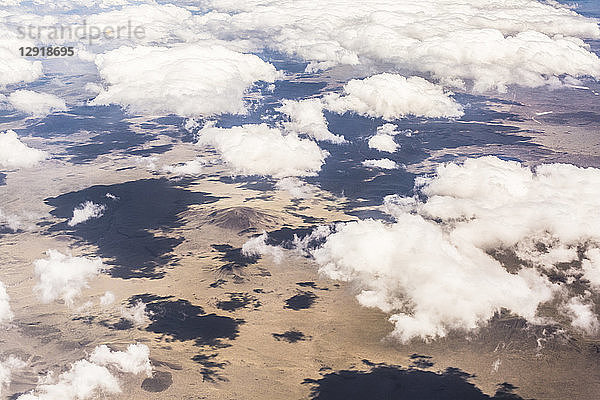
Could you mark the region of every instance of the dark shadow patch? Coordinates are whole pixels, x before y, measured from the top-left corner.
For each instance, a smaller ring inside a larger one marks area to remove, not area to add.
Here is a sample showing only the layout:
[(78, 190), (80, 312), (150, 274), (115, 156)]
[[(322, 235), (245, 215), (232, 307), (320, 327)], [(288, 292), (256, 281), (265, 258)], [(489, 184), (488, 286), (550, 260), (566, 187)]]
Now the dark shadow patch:
[[(110, 273), (114, 277), (127, 279), (132, 278), (161, 278), (164, 274), (160, 267), (177, 262), (171, 251), (185, 239), (178, 237), (161, 236), (150, 231), (171, 232), (184, 224), (179, 215), (191, 205), (214, 203), (220, 199), (206, 193), (188, 191), (165, 179), (146, 179), (111, 185), (97, 185), (79, 191), (67, 193), (54, 198), (45, 199), (45, 203), (53, 207), (52, 215), (65, 221), (52, 226), (48, 231), (55, 233), (67, 234), (84, 242), (97, 246), (101, 256), (112, 259)], [(73, 208), (87, 201), (106, 206), (103, 216), (69, 227), (67, 221), (73, 216)], [(117, 196), (117, 200), (106, 198), (107, 193)]]
[(145, 294), (131, 297), (128, 303), (135, 304), (139, 299), (146, 304), (146, 309), (151, 313), (150, 318), (151, 323), (145, 328), (148, 331), (168, 336), (167, 340), (174, 340), (183, 341), (194, 340), (196, 345), (200, 346), (223, 347), (229, 346), (221, 340), (235, 340), (239, 333), (239, 326), (245, 321), (215, 314), (205, 314), (203, 308), (192, 304), (186, 300), (180, 299), (174, 300), (169, 297), (161, 297), (153, 295)]
[(144, 149), (134, 150), (127, 152), (131, 155), (142, 156), (148, 156), (158, 154), (162, 154), (172, 149), (174, 145), (170, 144), (163, 144), (165, 145), (160, 145), (152, 146), (148, 148)]
[(251, 264), (255, 264), (260, 257), (255, 255), (249, 256), (244, 255), (241, 248), (235, 248), (228, 244), (213, 244), (212, 248), (221, 254), (214, 258), (224, 263), (218, 270), (220, 273), (229, 274), (233, 274), (239, 270), (244, 268)]
[(285, 332), (280, 334), (276, 333), (273, 333), (272, 336), (278, 341), (285, 341), (291, 343), (296, 343), (296, 342), (309, 340), (312, 338), (309, 336), (307, 336), (303, 333), (299, 331), (295, 330), (289, 330)]
[(221, 279), (217, 279), (217, 280), (209, 285), (209, 287), (214, 288), (221, 288), (226, 282), (227, 284), (227, 280)]
[(6, 185), (6, 177), (7, 175), (3, 173), (0, 173), (0, 186)]
[(214, 382), (212, 383), (219, 381), (224, 382), (228, 380), (218, 372), (223, 369), (229, 363), (215, 361), (215, 358), (219, 355), (215, 353), (216, 354), (200, 354), (196, 355), (191, 359), (201, 365), (202, 367), (200, 371), (203, 377), (203, 381)]
[(316, 290), (321, 290), (326, 291), (330, 289), (326, 287), (321, 287), (317, 286), (315, 282), (309, 281), (305, 282), (299, 282), (295, 283), (299, 286), (304, 287), (309, 287)]
[(229, 299), (227, 300), (218, 301), (216, 304), (217, 308), (226, 311), (233, 312), (243, 308), (248, 308), (249, 306), (255, 309), (260, 308), (262, 304), (258, 300), (258, 299), (248, 293), (226, 293), (229, 295)]
[(410, 400), (414, 399), (425, 400), (484, 400), (497, 399), (524, 400), (519, 396), (511, 392), (513, 389), (501, 385), (493, 398), (487, 395), (468, 380), (474, 376), (455, 368), (448, 368), (444, 372), (438, 373), (413, 369), (406, 369), (395, 365), (377, 364), (364, 362), (372, 368), (368, 371), (344, 370), (326, 374), (320, 379), (305, 379), (304, 384), (311, 385), (311, 400), (362, 400), (366, 399), (377, 400)]
[(173, 381), (171, 373), (166, 371), (154, 371), (152, 377), (144, 379), (141, 385), (142, 389), (148, 392), (152, 392), (156, 393), (165, 391), (172, 385)]
[(418, 368), (423, 369), (432, 367), (435, 364), (431, 361), (432, 357), (430, 356), (415, 354), (410, 355), (411, 363), (410, 367)]
[(317, 296), (313, 293), (309, 291), (301, 291), (300, 293), (289, 298), (285, 301), (286, 305), (283, 307), (289, 309), (296, 310), (307, 309), (311, 307), (315, 303)]

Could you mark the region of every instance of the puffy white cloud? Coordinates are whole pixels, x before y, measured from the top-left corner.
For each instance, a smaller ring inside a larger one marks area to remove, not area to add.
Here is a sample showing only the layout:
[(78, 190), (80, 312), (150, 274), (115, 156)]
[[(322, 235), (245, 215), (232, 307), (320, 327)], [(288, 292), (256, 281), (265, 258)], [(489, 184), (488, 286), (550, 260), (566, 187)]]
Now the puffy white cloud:
[(254, 55), (241, 53), (216, 45), (199, 43), (174, 46), (170, 48), (162, 47), (123, 47), (97, 56), (96, 61), (100, 74), (107, 86), (90, 104), (97, 105), (120, 104), (134, 112), (160, 114), (173, 113), (183, 116), (208, 116), (225, 113), (237, 114), (246, 112), (244, 97), (249, 88), (257, 81), (273, 82), (281, 76), (273, 66)]
[(56, 111), (67, 111), (67, 107), (65, 101), (54, 95), (47, 93), (40, 93), (28, 90), (18, 90), (13, 92), (8, 96), (8, 100), (13, 107), (17, 110), (38, 117), (42, 117)]
[(390, 169), (396, 169), (400, 168), (398, 164), (392, 160), (385, 158), (383, 159), (372, 159), (364, 160), (362, 163), (363, 166), (371, 168)]
[(534, 0), (440, 0), (430, 1), (408, 0), (366, 0), (360, 4), (347, 0), (317, 4), (309, 0), (257, 0), (240, 3), (227, 0), (214, 0), (209, 4), (218, 11), (198, 17), (198, 23), (218, 38), (237, 39), (252, 38), (254, 45), (266, 47), (311, 61), (310, 70), (341, 64), (377, 63), (383, 66), (431, 74), (444, 82), (461, 86), (465, 80), (475, 80), (475, 90), (503, 89), (510, 84), (537, 86), (556, 81), (564, 74), (575, 76), (600, 76), (600, 61), (580, 39), (600, 37), (600, 30), (595, 20), (581, 16), (557, 2), (542, 2)]
[(593, 303), (590, 302), (584, 303), (583, 299), (577, 297), (573, 297), (565, 304), (564, 311), (571, 319), (571, 324), (573, 327), (589, 334), (596, 334), (600, 327), (600, 323), (593, 310)]
[(149, 349), (146, 345), (139, 343), (135, 344), (130, 344), (125, 352), (121, 351), (111, 351), (106, 345), (102, 345), (95, 348), (89, 358), (90, 361), (96, 364), (103, 366), (112, 365), (122, 372), (137, 374), (144, 372), (148, 375), (151, 375), (152, 369), (149, 358)]
[(37, 282), (34, 289), (42, 302), (47, 303), (51, 302), (61, 297), (67, 305), (72, 306), (75, 298), (81, 293), (82, 289), (88, 287), (88, 281), (96, 276), (106, 268), (100, 258), (94, 258), (76, 257), (63, 254), (56, 250), (49, 250), (46, 252), (48, 259), (39, 259), (34, 262), (34, 271)]
[(326, 108), (331, 111), (339, 113), (352, 112), (372, 117), (380, 117), (386, 120), (392, 120), (411, 115), (438, 118), (461, 117), (464, 113), (462, 107), (440, 86), (434, 84), (420, 77), (413, 76), (408, 78), (395, 74), (383, 73), (363, 79), (354, 79), (344, 85), (344, 92), (341, 96), (337, 94), (330, 94), (325, 97)]
[(169, 165), (163, 166), (162, 171), (171, 174), (177, 177), (198, 175), (202, 172), (203, 168), (203, 163), (202, 158), (198, 157), (194, 159), (183, 163), (173, 165)]
[(320, 141), (326, 141), (337, 144), (346, 142), (344, 137), (330, 132), (328, 128), (328, 124), (323, 113), (323, 102), (319, 99), (307, 99), (305, 100), (284, 100), (282, 106), (276, 109), (290, 117), (290, 121), (284, 122), (285, 129), (292, 132), (300, 134), (305, 134), (314, 139)]
[(106, 206), (102, 205), (96, 204), (90, 201), (87, 201), (74, 208), (73, 212), (73, 216), (68, 222), (68, 226), (73, 226), (95, 218), (99, 218), (102, 216)]
[(31, 392), (21, 395), (16, 399), (20, 400), (82, 400), (92, 398), (99, 393), (116, 394), (121, 392), (118, 380), (107, 368), (97, 365), (86, 360), (79, 360), (71, 365), (69, 370), (60, 374), (56, 380), (49, 376)]
[[(110, 32), (105, 38), (109, 40), (121, 39), (141, 43), (166, 43), (178, 40), (183, 32), (179, 32), (184, 21), (189, 20), (192, 15), (190, 11), (172, 4), (153, 4), (130, 5), (119, 9), (88, 16), (86, 21), (89, 26), (93, 26), (101, 31), (99, 40), (104, 40), (104, 32)], [(126, 28), (119, 31), (119, 27)]]
[(23, 82), (31, 82), (42, 76), (42, 63), (39, 61), (30, 61), (20, 55), (18, 51), (19, 47), (29, 45), (30, 43), (19, 39), (12, 33), (6, 30), (2, 30), (0, 26), (0, 87)]
[(392, 153), (396, 151), (400, 146), (399, 144), (394, 141), (394, 136), (399, 133), (396, 129), (396, 126), (392, 124), (385, 124), (377, 128), (377, 134), (368, 139), (368, 144), (369, 148)]
[(9, 299), (10, 299), (5, 287), (4, 283), (0, 282), (0, 324), (5, 324), (13, 320), (14, 315), (10, 307)]
[(280, 178), (291, 176), (303, 176), (316, 175), (321, 168), (328, 153), (320, 148), (314, 141), (300, 138), (294, 133), (285, 134), (276, 128), (271, 128), (264, 124), (253, 125), (249, 124), (230, 128), (218, 128), (210, 125), (205, 127), (198, 132), (198, 145), (212, 145), (220, 152), (223, 159), (233, 169), (236, 174), (245, 175), (269, 175)]
[(133, 305), (129, 307), (121, 307), (121, 317), (128, 321), (130, 321), (133, 325), (138, 327), (146, 325), (149, 321), (149, 313), (146, 309), (146, 305), (143, 301), (138, 301)]
[(89, 360), (84, 359), (74, 362), (69, 369), (56, 377), (51, 373), (32, 391), (18, 397), (18, 400), (83, 400), (95, 398), (101, 395), (119, 394), (121, 390), (118, 379), (109, 368), (122, 372), (138, 374), (144, 372), (149, 374), (151, 368), (149, 358), (149, 348), (143, 344), (131, 344), (125, 352), (119, 351), (111, 351), (105, 345), (96, 347), (92, 353)]
[(278, 181), (274, 186), (279, 190), (287, 191), (292, 198), (296, 198), (301, 199), (312, 197), (315, 191), (315, 187), (306, 183), (295, 177), (287, 177)]
[(38, 163), (48, 158), (48, 154), (43, 151), (29, 147), (20, 141), (18, 136), (12, 129), (5, 132), (0, 132), (0, 167), (7, 168), (29, 168), (34, 166)]
[(396, 151), (400, 146), (400, 145), (395, 142), (393, 136), (385, 134), (376, 134), (369, 139), (368, 144), (369, 148), (377, 149), (378, 150), (392, 153)]
[[(444, 336), (451, 330), (469, 330), (478, 328), (503, 308), (534, 323), (549, 321), (549, 317), (538, 313), (538, 306), (552, 300), (561, 312), (569, 316), (575, 328), (591, 333), (596, 332), (598, 325), (591, 300), (583, 301), (571, 293), (566, 285), (550, 282), (546, 275), (550, 272), (566, 274), (567, 282), (571, 282), (584, 272), (584, 278), (594, 283), (597, 277), (595, 264), (600, 241), (600, 170), (564, 164), (541, 165), (532, 170), (516, 162), (504, 161), (494, 157), (482, 157), (459, 164), (452, 163), (439, 166), (434, 176), (417, 178), (415, 197), (388, 196), (384, 208), (395, 219), (393, 223), (369, 220), (341, 224), (313, 254), (323, 273), (332, 278), (351, 282), (359, 288), (358, 301), (365, 306), (378, 308), (391, 315), (390, 320), (396, 326), (392, 335), (404, 341), (417, 337), (426, 339)], [(578, 246), (588, 247), (582, 267), (573, 267), (567, 271), (557, 269), (557, 263), (578, 262)], [(523, 262), (503, 264), (494, 257), (495, 251), (514, 251)]]
[(242, 247), (242, 253), (246, 256), (260, 256), (269, 255), (273, 257), (276, 262), (280, 262), (284, 258), (284, 253), (282, 249), (276, 246), (269, 245), (266, 243), (268, 236), (265, 231), (259, 236), (255, 237), (247, 241)]

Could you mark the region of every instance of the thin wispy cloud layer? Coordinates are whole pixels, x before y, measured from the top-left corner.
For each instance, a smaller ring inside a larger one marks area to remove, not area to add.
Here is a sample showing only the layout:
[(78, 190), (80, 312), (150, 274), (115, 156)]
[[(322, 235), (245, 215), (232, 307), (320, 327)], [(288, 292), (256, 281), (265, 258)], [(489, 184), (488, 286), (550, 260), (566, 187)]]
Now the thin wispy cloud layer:
[(212, 126), (206, 126), (198, 132), (198, 145), (207, 145), (212, 146), (218, 150), (223, 160), (232, 168), (234, 173), (240, 175), (261, 175), (282, 178), (292, 176), (306, 176), (315, 175), (321, 168), (328, 154), (325, 150), (320, 149), (316, 142), (308, 139), (302, 139), (293, 133), (286, 134), (277, 128), (271, 128), (265, 124), (246, 125), (229, 128), (219, 128)]
[(431, 74), (446, 84), (461, 87), (468, 81), (474, 81), (474, 90), (503, 90), (510, 84), (537, 86), (557, 82), (559, 76), (566, 74), (574, 76), (600, 76), (600, 61), (580, 39), (600, 37), (600, 29), (595, 21), (581, 16), (556, 2), (540, 2), (532, 0), (488, 1), (445, 0), (427, 1), (408, 0), (398, 1), (367, 0), (359, 4), (349, 1), (328, 2), (317, 5), (310, 0), (278, 1), (260, 0), (238, 3), (227, 0), (212, 0), (210, 6), (218, 11), (203, 16), (199, 20), (214, 37), (233, 39), (251, 38), (254, 46), (262, 46), (311, 61), (308, 69), (313, 70), (341, 64), (357, 65), (361, 63), (391, 64), (399, 68)]
[(286, 191), (293, 198), (301, 199), (313, 197), (312, 196), (314, 193), (316, 188), (311, 185), (306, 183), (295, 177), (287, 177), (278, 181), (274, 186), (279, 190)]
[(72, 217), (67, 224), (72, 227), (79, 224), (87, 221), (91, 219), (100, 218), (103, 214), (106, 208), (106, 206), (94, 203), (90, 201), (87, 201), (74, 208)]
[(118, 104), (135, 113), (164, 114), (172, 113), (187, 117), (200, 116), (209, 116), (226, 113), (239, 114), (246, 113), (245, 95), (252, 85), (257, 81), (273, 82), (281, 76), (273, 66), (254, 55), (240, 53), (211, 43), (182, 45), (171, 47), (122, 47), (96, 57), (96, 63), (106, 86), (90, 104), (97, 105)]
[(18, 90), (11, 93), (8, 97), (9, 103), (17, 110), (31, 115), (35, 117), (42, 117), (56, 111), (67, 111), (67, 107), (65, 101), (54, 95), (47, 93), (40, 93), (28, 90)]
[(17, 134), (11, 130), (4, 132), (0, 132), (0, 168), (29, 168), (48, 158), (48, 154), (44, 151), (32, 148), (21, 142)]
[(418, 77), (411, 77), (407, 78), (396, 74), (383, 73), (360, 80), (356, 79), (348, 82), (344, 86), (342, 95), (334, 94), (326, 95), (325, 100), (327, 109), (337, 113), (353, 112), (362, 115), (382, 118), (386, 120), (393, 120), (411, 115), (432, 118), (444, 118), (459, 117), (464, 114), (463, 109), (443, 88)]
[(88, 282), (100, 274), (106, 268), (99, 258), (76, 257), (63, 254), (56, 250), (47, 250), (47, 259), (39, 259), (34, 262), (34, 272), (37, 282), (34, 288), (34, 291), (43, 303), (49, 303), (58, 299), (62, 299), (68, 306), (72, 306), (76, 297), (79, 296), (83, 289), (88, 287)]
[(21, 369), (25, 367), (26, 363), (14, 355), (11, 355), (1, 361), (0, 362), (0, 395), (4, 395), (6, 390), (9, 386), (12, 380), (13, 371)]
[(117, 372), (139, 374), (145, 372), (148, 376), (151, 371), (149, 356), (149, 349), (145, 344), (130, 344), (126, 351), (112, 351), (105, 345), (96, 347), (88, 359), (79, 360), (70, 365), (70, 369), (55, 377), (51, 374), (47, 375), (35, 389), (18, 397), (17, 400), (83, 400), (95, 398), (99, 396), (114, 395), (122, 392)]
[(123, 307), (121, 309), (121, 317), (127, 321), (131, 322), (134, 326), (139, 327), (149, 324), (149, 313), (146, 309), (146, 305), (143, 301), (139, 301), (131, 306)]
[(9, 301), (11, 300), (6, 290), (4, 283), (0, 282), (0, 325), (5, 324), (13, 320), (14, 314), (11, 309)]

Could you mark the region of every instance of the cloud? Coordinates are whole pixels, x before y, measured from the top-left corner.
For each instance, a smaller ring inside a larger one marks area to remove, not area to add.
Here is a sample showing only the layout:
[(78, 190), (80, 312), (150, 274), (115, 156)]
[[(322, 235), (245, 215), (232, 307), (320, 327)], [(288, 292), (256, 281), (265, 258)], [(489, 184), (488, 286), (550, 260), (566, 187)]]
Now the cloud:
[(388, 123), (381, 126), (377, 128), (377, 134), (368, 139), (368, 144), (369, 148), (392, 153), (396, 151), (400, 146), (399, 144), (394, 141), (394, 136), (399, 133), (396, 129), (396, 126)]
[(571, 324), (573, 327), (591, 335), (598, 333), (600, 327), (600, 323), (593, 310), (593, 303), (590, 302), (584, 303), (583, 299), (576, 297), (572, 297), (565, 305), (563, 310), (571, 319)]
[(13, 107), (17, 110), (38, 117), (42, 117), (56, 111), (67, 111), (67, 107), (64, 100), (61, 99), (54, 95), (47, 93), (40, 93), (28, 90), (18, 90), (13, 92), (8, 96), (8, 100)]
[(56, 377), (51, 373), (33, 390), (18, 397), (17, 400), (83, 400), (95, 398), (101, 395), (119, 394), (121, 390), (118, 379), (109, 369), (114, 369), (118, 371), (137, 374), (144, 372), (150, 373), (149, 348), (143, 344), (131, 344), (126, 351), (111, 351), (104, 345), (96, 347), (88, 360), (84, 359), (74, 362), (69, 369)]
[(319, 99), (308, 99), (304, 100), (284, 100), (281, 107), (277, 108), (276, 110), (290, 117), (290, 121), (283, 122), (286, 130), (299, 134), (305, 134), (314, 139), (320, 141), (326, 141), (338, 144), (346, 142), (342, 135), (336, 135), (330, 132), (328, 128), (328, 124), (323, 113), (323, 102)]
[(217, 45), (199, 44), (178, 45), (170, 48), (162, 47), (124, 47), (96, 56), (96, 63), (101, 76), (107, 85), (90, 104), (95, 105), (119, 104), (135, 113), (165, 114), (174, 113), (183, 116), (211, 116), (225, 113), (242, 114), (246, 112), (244, 97), (246, 93), (254, 83), (259, 81), (272, 82), (281, 76), (273, 66), (254, 55), (240, 53)]
[(372, 159), (364, 160), (362, 163), (363, 166), (371, 168), (390, 169), (396, 169), (400, 168), (398, 164), (390, 159), (385, 158), (383, 159)]
[(600, 38), (600, 29), (594, 19), (584, 17), (557, 2), (541, 2), (533, 0), (490, 1), (450, 0), (424, 1), (366, 0), (359, 5), (348, 0), (324, 3), (317, 6), (311, 0), (285, 0), (279, 1), (257, 0), (241, 3), (228, 0), (214, 0), (209, 3), (215, 11), (202, 16), (196, 21), (216, 38), (232, 40), (249, 39), (255, 47), (264, 47), (311, 61), (307, 69), (312, 70), (343, 64), (349, 65), (372, 64), (431, 75), (447, 84), (462, 86), (467, 81), (473, 80), (475, 90), (505, 90), (507, 85), (516, 84), (532, 87), (557, 82), (562, 75), (600, 77), (600, 61), (580, 38)]
[(246, 242), (242, 247), (242, 254), (249, 257), (256, 256), (261, 256), (268, 255), (274, 258), (275, 262), (279, 262), (283, 259), (284, 255), (283, 251), (280, 247), (269, 245), (267, 243), (268, 236), (264, 231), (261, 235), (251, 239)]
[(128, 321), (130, 321), (133, 325), (138, 327), (146, 325), (149, 321), (149, 313), (146, 309), (146, 304), (138, 300), (137, 303), (129, 307), (121, 307), (121, 317)]
[(198, 157), (194, 159), (181, 164), (163, 166), (162, 170), (177, 177), (198, 175), (202, 173), (203, 167), (203, 163), (202, 158)]
[[(91, 26), (97, 27), (102, 32), (111, 32), (109, 40), (120, 38), (128, 41), (140, 43), (166, 43), (181, 39), (185, 32), (180, 32), (185, 26), (184, 21), (189, 20), (192, 15), (190, 11), (172, 4), (143, 4), (139, 5), (129, 5), (120, 9), (87, 16), (87, 23)], [(123, 29), (120, 33), (117, 27), (128, 27), (132, 29)], [(122, 2), (127, 5), (127, 1)]]
[(111, 304), (115, 301), (115, 294), (110, 291), (106, 291), (101, 297), (99, 301), (100, 305), (105, 306), (107, 306)]
[(396, 74), (383, 73), (360, 80), (354, 79), (345, 84), (343, 95), (333, 94), (325, 95), (326, 108), (331, 111), (342, 114), (349, 111), (362, 115), (373, 117), (379, 117), (389, 121), (401, 118), (410, 115), (434, 118), (446, 118), (459, 117), (464, 114), (462, 107), (451, 97), (451, 93), (445, 92), (443, 88), (419, 77), (411, 77), (407, 78)]
[[(321, 272), (331, 278), (351, 282), (359, 291), (357, 299), (364, 306), (378, 308), (391, 315), (390, 320), (395, 326), (392, 335), (403, 341), (417, 338), (430, 339), (447, 335), (450, 330), (473, 330), (486, 323), (496, 312), (506, 309), (532, 323), (552, 322), (552, 315), (539, 311), (540, 304), (555, 304), (555, 309), (569, 316), (573, 327), (593, 334), (598, 326), (591, 299), (584, 301), (565, 284), (549, 280), (547, 276), (562, 276), (565, 282), (573, 282), (583, 274), (593, 288), (596, 283), (600, 237), (600, 170), (564, 164), (545, 164), (532, 169), (513, 161), (504, 161), (495, 157), (483, 157), (439, 166), (433, 176), (416, 178), (414, 197), (387, 196), (383, 208), (395, 221), (391, 223), (375, 220), (363, 220), (338, 225), (335, 232), (329, 235), (323, 245), (312, 252)], [(564, 263), (573, 264), (568, 270), (558, 267)], [(582, 261), (577, 248), (585, 249)], [(498, 255), (514, 254), (507, 258)]]
[(13, 320), (14, 315), (10, 307), (9, 299), (10, 299), (5, 287), (4, 283), (0, 282), (0, 324), (5, 324)]
[(34, 290), (43, 303), (49, 303), (61, 297), (68, 306), (72, 306), (75, 298), (81, 293), (82, 289), (88, 287), (88, 281), (94, 278), (102, 272), (105, 267), (100, 258), (94, 258), (76, 257), (63, 254), (56, 250), (49, 250), (46, 252), (48, 259), (39, 259), (34, 262), (34, 271), (37, 281)]
[(0, 362), (0, 394), (3, 394), (4, 390), (8, 388), (12, 380), (12, 371), (24, 368), (27, 364), (12, 354), (6, 358)]
[(73, 213), (73, 217), (68, 221), (68, 225), (72, 227), (76, 225), (95, 218), (99, 218), (102, 216), (106, 206), (102, 205), (96, 204), (90, 201), (87, 201), (74, 208)]
[(34, 166), (38, 163), (48, 158), (48, 154), (43, 151), (29, 147), (20, 141), (18, 136), (12, 129), (5, 132), (0, 132), (0, 167), (7, 168), (30, 168)]
[(305, 176), (316, 175), (321, 168), (328, 153), (311, 140), (299, 138), (295, 133), (285, 134), (277, 128), (270, 128), (265, 124), (253, 125), (249, 124), (230, 128), (219, 128), (212, 126), (206, 126), (198, 132), (198, 144), (214, 146), (220, 153), (223, 159), (233, 170), (238, 175), (268, 175), (280, 178), (292, 176)]
[(18, 51), (19, 47), (31, 44), (18, 39), (14, 34), (4, 29), (0, 33), (0, 87), (14, 84), (22, 82), (31, 82), (42, 76), (42, 63), (39, 61), (30, 61), (20, 55)]
[(150, 377), (152, 370), (149, 358), (149, 349), (146, 345), (139, 343), (134, 344), (130, 344), (125, 352), (121, 351), (111, 351), (106, 345), (102, 345), (95, 348), (89, 358), (90, 361), (98, 365), (105, 366), (110, 365), (115, 367), (121, 372), (137, 374), (144, 372)]
[(303, 199), (312, 197), (315, 191), (315, 187), (306, 183), (295, 177), (288, 177), (280, 180), (274, 185), (278, 190), (287, 191), (292, 198)]

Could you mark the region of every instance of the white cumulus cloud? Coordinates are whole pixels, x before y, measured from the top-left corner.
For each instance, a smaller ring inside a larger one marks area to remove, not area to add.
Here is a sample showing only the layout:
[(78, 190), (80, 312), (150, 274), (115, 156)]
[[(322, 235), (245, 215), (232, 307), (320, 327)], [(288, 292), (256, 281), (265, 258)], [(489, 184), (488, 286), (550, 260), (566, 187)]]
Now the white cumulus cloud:
[(144, 372), (148, 375), (151, 370), (148, 347), (143, 344), (131, 344), (126, 351), (112, 351), (105, 345), (99, 346), (95, 348), (88, 360), (84, 359), (74, 362), (68, 370), (56, 377), (50, 372), (35, 389), (18, 397), (17, 400), (84, 400), (121, 393), (121, 389), (117, 375), (110, 370), (136, 374)]
[[(466, 160), (463, 164), (451, 163), (439, 166), (434, 176), (416, 179), (416, 197), (388, 196), (384, 208), (395, 219), (393, 223), (369, 220), (341, 224), (313, 254), (323, 273), (332, 278), (351, 282), (359, 288), (358, 301), (365, 306), (378, 308), (391, 315), (390, 320), (395, 326), (393, 335), (404, 341), (417, 337), (428, 339), (446, 335), (449, 330), (472, 330), (480, 326), (503, 308), (534, 323), (550, 320), (548, 316), (539, 314), (538, 306), (551, 300), (558, 300), (559, 310), (571, 318), (571, 326), (589, 333), (596, 332), (598, 325), (591, 300), (584, 301), (560, 283), (550, 283), (547, 273), (564, 273), (567, 281), (575, 279), (584, 271), (584, 278), (596, 283), (595, 253), (600, 241), (600, 170), (564, 164), (547, 164), (531, 169), (513, 161), (504, 161), (492, 156)], [(561, 272), (557, 264), (567, 262), (578, 262), (578, 246), (588, 247), (582, 266)], [(503, 264), (493, 256), (495, 251), (511, 251), (522, 261), (519, 265)]]
[(39, 259), (34, 262), (34, 271), (37, 281), (34, 290), (43, 303), (49, 303), (59, 298), (63, 299), (67, 305), (72, 306), (75, 298), (81, 293), (82, 289), (88, 287), (88, 281), (94, 278), (104, 270), (105, 266), (99, 258), (76, 257), (63, 254), (56, 250), (48, 250), (46, 253), (49, 258), (43, 259)]
[(407, 78), (396, 74), (383, 73), (363, 79), (354, 79), (345, 84), (342, 95), (330, 94), (325, 97), (326, 109), (338, 113), (352, 112), (372, 117), (380, 117), (386, 120), (394, 120), (410, 115), (434, 118), (444, 118), (459, 117), (464, 114), (462, 106), (455, 101), (442, 87), (434, 84), (420, 77), (411, 77)]
[(276, 109), (289, 117), (290, 121), (284, 122), (284, 126), (286, 130), (300, 134), (305, 134), (314, 139), (320, 141), (327, 141), (333, 143), (345, 143), (344, 136), (334, 134), (329, 131), (327, 121), (323, 113), (323, 102), (319, 99), (307, 99), (305, 100), (284, 100), (282, 106)]
[(208, 4), (217, 11), (199, 17), (197, 23), (216, 38), (231, 40), (250, 40), (255, 47), (265, 47), (310, 61), (308, 71), (342, 64), (353, 65), (374, 63), (382, 66), (429, 74), (441, 81), (461, 87), (467, 81), (473, 81), (475, 90), (505, 90), (507, 85), (538, 86), (556, 82), (562, 75), (600, 77), (600, 60), (581, 39), (600, 37), (600, 30), (596, 21), (582, 16), (555, 1), (542, 2), (534, 0), (441, 0), (430, 1), (410, 0), (366, 0), (359, 3), (347, 0), (317, 4), (310, 0), (284, 0), (280, 1), (260, 0), (233, 2), (229, 0), (213, 0)]
[(102, 216), (106, 206), (102, 205), (96, 204), (90, 201), (87, 201), (74, 208), (72, 218), (68, 222), (68, 226), (73, 226), (95, 218), (99, 218)]
[(41, 93), (28, 90), (18, 90), (13, 92), (8, 96), (8, 100), (13, 107), (17, 110), (38, 117), (42, 117), (56, 111), (67, 111), (67, 107), (65, 101), (54, 95), (47, 93)]
[(395, 135), (401, 133), (396, 130), (396, 125), (387, 123), (377, 128), (377, 134), (369, 138), (368, 143), (369, 148), (392, 153), (396, 151), (400, 146), (399, 144), (395, 142), (394, 137)]
[(91, 103), (95, 105), (119, 104), (135, 112), (158, 114), (173, 113), (183, 116), (210, 116), (225, 113), (237, 114), (247, 112), (244, 97), (248, 89), (257, 81), (273, 82), (281, 76), (272, 65), (251, 54), (243, 54), (218, 45), (208, 44), (186, 44), (169, 48), (141, 46), (133, 48), (124, 47), (96, 56), (96, 63), (106, 86)]
[(371, 168), (390, 169), (396, 169), (400, 168), (398, 164), (392, 160), (385, 158), (383, 159), (372, 159), (364, 160), (362, 163), (363, 166)]
[(183, 163), (172, 165), (167, 165), (162, 168), (163, 172), (165, 172), (177, 177), (198, 175), (202, 172), (203, 168), (203, 162), (201, 158), (198, 157), (194, 159)]
[(48, 158), (48, 154), (44, 151), (32, 148), (20, 141), (18, 136), (12, 129), (5, 132), (0, 132), (0, 167), (7, 168), (29, 168)]
[(219, 151), (224, 161), (239, 175), (269, 175), (280, 178), (291, 176), (303, 176), (316, 175), (321, 168), (328, 153), (322, 149), (312, 140), (299, 138), (296, 134), (290, 133), (286, 134), (277, 128), (271, 128), (264, 124), (253, 125), (249, 124), (230, 128), (218, 128), (210, 125), (205, 127), (198, 132), (198, 145), (211, 145)]

